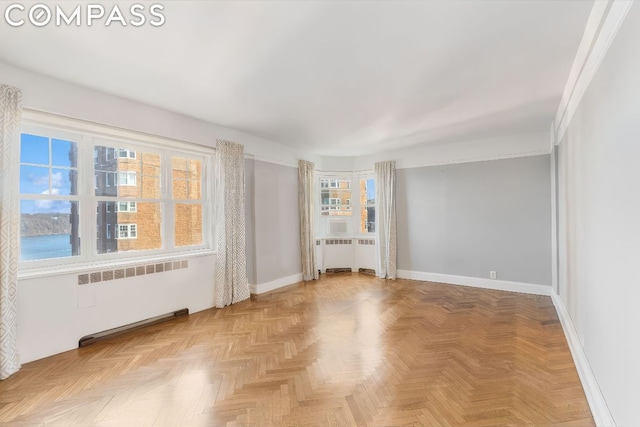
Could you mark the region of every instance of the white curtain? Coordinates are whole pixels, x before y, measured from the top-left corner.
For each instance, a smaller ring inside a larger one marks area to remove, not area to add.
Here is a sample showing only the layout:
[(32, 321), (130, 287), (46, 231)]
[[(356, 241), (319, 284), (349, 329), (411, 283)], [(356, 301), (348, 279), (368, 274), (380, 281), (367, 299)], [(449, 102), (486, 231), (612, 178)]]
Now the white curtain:
[(216, 220), (217, 250), (215, 285), (215, 307), (222, 307), (250, 298), (250, 293), (247, 279), (245, 242), (245, 171), (244, 146), (233, 142), (218, 140), (216, 147)]
[(316, 252), (314, 222), (314, 202), (315, 198), (314, 185), (314, 163), (303, 160), (299, 160), (299, 189), (298, 193), (299, 201), (300, 229), (300, 245), (302, 264), (303, 280), (306, 281), (319, 278), (318, 269), (316, 263)]
[(19, 133), (22, 108), (21, 103), (22, 94), (20, 90), (6, 85), (0, 85), (0, 379), (5, 379), (20, 369), (17, 350), (16, 338), (17, 326), (17, 273), (19, 258), (19, 196), (18, 192), (19, 184), (19, 152), (20, 148)]
[(396, 212), (395, 189), (395, 161), (376, 162), (375, 167), (376, 195), (376, 207), (375, 211), (377, 244), (376, 275), (381, 278), (396, 279), (396, 262), (397, 258), (396, 251)]

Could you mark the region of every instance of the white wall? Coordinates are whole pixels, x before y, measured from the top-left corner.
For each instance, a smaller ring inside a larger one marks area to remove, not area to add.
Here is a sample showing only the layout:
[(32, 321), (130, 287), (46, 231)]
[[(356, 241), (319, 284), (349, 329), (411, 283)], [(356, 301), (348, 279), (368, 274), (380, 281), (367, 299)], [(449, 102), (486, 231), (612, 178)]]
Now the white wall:
[(559, 147), (560, 271), (560, 297), (567, 308), (593, 373), (616, 424), (620, 426), (640, 426), (640, 340), (637, 328), (640, 324), (640, 270), (638, 266), (640, 258), (640, 165), (640, 6), (636, 3), (632, 7), (589, 87), (578, 106)]

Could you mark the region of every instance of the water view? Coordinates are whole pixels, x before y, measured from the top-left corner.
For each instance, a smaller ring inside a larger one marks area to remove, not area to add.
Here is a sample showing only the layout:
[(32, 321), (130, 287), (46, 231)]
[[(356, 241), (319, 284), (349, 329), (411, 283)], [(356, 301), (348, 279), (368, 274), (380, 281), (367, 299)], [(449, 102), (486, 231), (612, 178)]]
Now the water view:
[(72, 248), (69, 234), (57, 234), (55, 235), (45, 235), (39, 236), (21, 237), (21, 261), (27, 261), (54, 258), (67, 257), (71, 256)]

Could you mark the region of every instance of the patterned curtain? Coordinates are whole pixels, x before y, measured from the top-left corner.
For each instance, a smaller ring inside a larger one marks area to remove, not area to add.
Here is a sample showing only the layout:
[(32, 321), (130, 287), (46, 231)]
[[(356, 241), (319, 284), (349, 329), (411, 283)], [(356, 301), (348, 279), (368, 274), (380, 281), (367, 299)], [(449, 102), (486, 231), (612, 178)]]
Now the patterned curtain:
[(216, 232), (218, 243), (216, 264), (215, 287), (215, 306), (220, 308), (250, 298), (247, 276), (245, 244), (245, 173), (244, 146), (233, 142), (218, 140), (216, 148)]
[(316, 264), (316, 252), (314, 222), (314, 201), (315, 197), (314, 186), (314, 163), (303, 160), (299, 160), (299, 204), (300, 226), (300, 237), (301, 241), (300, 246), (301, 252), (303, 279), (306, 281), (319, 278), (318, 270)]
[(387, 161), (375, 163), (376, 197), (376, 207), (375, 212), (376, 224), (377, 244), (376, 275), (381, 278), (396, 279), (396, 212), (395, 189), (395, 161)]
[(5, 379), (20, 369), (18, 357), (16, 340), (17, 324), (17, 273), (19, 257), (19, 196), (17, 192), (19, 185), (19, 132), (22, 108), (21, 103), (22, 94), (20, 90), (6, 85), (0, 85), (0, 379)]

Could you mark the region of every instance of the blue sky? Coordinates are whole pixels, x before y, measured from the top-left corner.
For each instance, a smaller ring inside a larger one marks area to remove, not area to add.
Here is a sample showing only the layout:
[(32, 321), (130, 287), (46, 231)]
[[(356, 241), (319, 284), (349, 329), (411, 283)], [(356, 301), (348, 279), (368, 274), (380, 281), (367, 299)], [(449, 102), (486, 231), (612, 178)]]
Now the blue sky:
[(374, 178), (371, 178), (366, 180), (366, 191), (367, 195), (366, 196), (368, 200), (376, 198), (375, 197), (375, 182)]
[[(20, 194), (39, 194), (70, 195), (71, 185), (69, 175), (70, 167), (77, 167), (77, 161), (75, 157), (70, 160), (70, 152), (77, 153), (75, 142), (68, 141), (27, 134), (21, 134), (20, 171)], [(52, 200), (21, 200), (21, 213), (69, 213), (70, 203), (66, 201)]]

